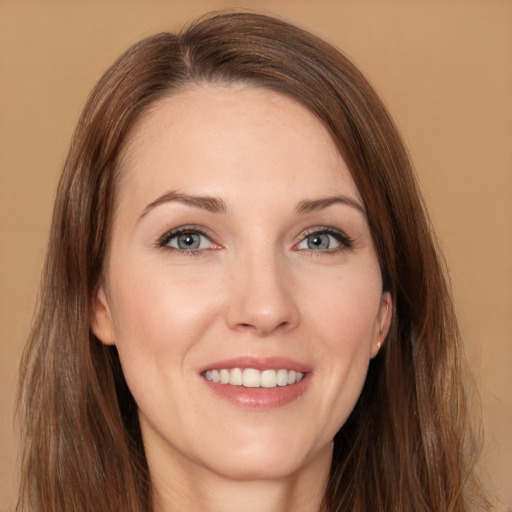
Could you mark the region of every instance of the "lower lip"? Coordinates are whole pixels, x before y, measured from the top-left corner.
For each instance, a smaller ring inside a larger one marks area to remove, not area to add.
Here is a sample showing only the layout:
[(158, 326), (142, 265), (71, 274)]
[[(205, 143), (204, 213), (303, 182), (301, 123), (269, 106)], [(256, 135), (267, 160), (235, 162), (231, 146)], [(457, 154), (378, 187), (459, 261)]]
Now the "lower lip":
[(253, 409), (269, 409), (282, 407), (294, 401), (304, 394), (310, 382), (310, 375), (308, 372), (302, 380), (294, 384), (281, 387), (277, 386), (273, 388), (248, 388), (241, 386), (235, 386), (227, 384), (222, 384), (204, 379), (204, 381), (217, 396), (239, 407)]

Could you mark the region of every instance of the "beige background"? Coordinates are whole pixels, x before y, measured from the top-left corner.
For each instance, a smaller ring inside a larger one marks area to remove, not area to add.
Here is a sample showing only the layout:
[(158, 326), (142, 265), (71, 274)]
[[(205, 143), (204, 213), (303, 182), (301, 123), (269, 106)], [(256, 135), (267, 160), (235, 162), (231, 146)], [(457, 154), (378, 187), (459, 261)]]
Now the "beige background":
[(481, 394), (485, 442), (483, 465), (500, 501), (495, 510), (505, 510), (512, 505), (512, 137), (512, 2), (508, 0), (437, 0), (239, 1), (107, 1), (101, 2), (0, 0), (0, 256), (1, 300), (0, 373), (0, 510), (13, 503), (15, 482), (16, 438), (12, 418), (17, 367), (33, 310), (57, 178), (74, 125), (88, 93), (102, 72), (129, 44), (156, 31), (173, 30), (202, 13), (222, 7), (244, 7), (284, 17), (314, 31), (342, 48), (362, 69), (386, 101), (406, 139), (451, 272), (455, 298), (469, 359)]

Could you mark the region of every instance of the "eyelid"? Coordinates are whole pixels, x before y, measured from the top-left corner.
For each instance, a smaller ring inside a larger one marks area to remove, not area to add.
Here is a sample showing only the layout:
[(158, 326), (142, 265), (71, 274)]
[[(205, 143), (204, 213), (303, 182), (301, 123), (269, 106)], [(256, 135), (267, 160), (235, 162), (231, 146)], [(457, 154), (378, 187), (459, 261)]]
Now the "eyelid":
[[(168, 249), (172, 251), (187, 253), (200, 253), (208, 250), (221, 248), (221, 246), (214, 241), (214, 238), (209, 229), (198, 225), (183, 225), (169, 230), (156, 240), (155, 247)], [(354, 240), (342, 230), (328, 226), (314, 226), (301, 233), (300, 238), (292, 247), (296, 250), (319, 253), (334, 253), (352, 248)], [(213, 246), (203, 249), (182, 249), (168, 245), (170, 240), (182, 234), (195, 233), (206, 238)], [(298, 249), (298, 245), (305, 241), (307, 237), (314, 234), (327, 234), (335, 238), (339, 244), (337, 247), (320, 250), (308, 249)]]
[(174, 251), (193, 252), (198, 253), (208, 249), (191, 249), (189, 250), (172, 247), (168, 245), (170, 240), (182, 234), (191, 233), (199, 234), (205, 238), (215, 247), (212, 248), (218, 248), (219, 246), (213, 239), (211, 233), (207, 229), (202, 226), (192, 225), (183, 225), (169, 230), (157, 240), (156, 245), (157, 248), (166, 248)]
[(325, 234), (333, 236), (339, 243), (339, 246), (331, 249), (320, 250), (316, 251), (312, 249), (297, 249), (311, 252), (322, 253), (332, 253), (344, 250), (349, 249), (353, 246), (354, 240), (342, 230), (328, 226), (317, 226), (308, 229), (300, 235), (300, 240), (293, 246), (296, 248), (308, 237), (314, 234)]

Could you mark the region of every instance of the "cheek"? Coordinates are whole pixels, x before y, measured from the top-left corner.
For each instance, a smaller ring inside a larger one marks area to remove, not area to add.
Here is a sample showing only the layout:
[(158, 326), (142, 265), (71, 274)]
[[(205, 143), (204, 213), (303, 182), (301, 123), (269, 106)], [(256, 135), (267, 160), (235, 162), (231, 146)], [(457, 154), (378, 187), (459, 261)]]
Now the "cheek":
[[(337, 353), (337, 349), (343, 350), (354, 351), (370, 349), (375, 334), (378, 321), (378, 315), (382, 297), (382, 291), (380, 274), (373, 265), (366, 268), (351, 268), (328, 279), (317, 280), (306, 285), (304, 289), (314, 289), (313, 284), (317, 286), (317, 294), (309, 294), (308, 304), (303, 307), (303, 311), (310, 317), (310, 322), (315, 324), (317, 329), (322, 333), (322, 338), (331, 350)], [(318, 291), (318, 283), (323, 283), (323, 288)]]
[(211, 316), (210, 312), (215, 306), (215, 302), (208, 290), (187, 273), (168, 275), (160, 269), (156, 272), (152, 272), (148, 265), (142, 270), (131, 272), (131, 280), (122, 275), (113, 277), (113, 296), (119, 298), (114, 302), (113, 313), (117, 335), (116, 343), (122, 346), (131, 343), (146, 345), (151, 344), (155, 349), (159, 346), (168, 347), (170, 342), (176, 347), (185, 342), (189, 336), (203, 329), (207, 324), (204, 320)]
[[(169, 276), (160, 269), (158, 273), (152, 272), (149, 265), (143, 265), (124, 275), (112, 275), (112, 296), (117, 298), (113, 306), (113, 313), (116, 344), (126, 381), (140, 407), (151, 406), (166, 407), (172, 396), (183, 396), (189, 390), (181, 388), (185, 371), (190, 372), (190, 360), (200, 348), (200, 341), (215, 322), (216, 306), (213, 296), (192, 279), (177, 275)], [(165, 382), (167, 390), (161, 388), (160, 382)], [(124, 269), (128, 270), (129, 266), (125, 264)]]
[(334, 436), (350, 414), (358, 399), (365, 381), (373, 344), (378, 327), (378, 315), (381, 298), (380, 274), (372, 272), (357, 275), (356, 274), (340, 276), (331, 282), (321, 301), (310, 301), (308, 309), (310, 313), (310, 328), (317, 341), (314, 350), (320, 365), (319, 372), (322, 376), (322, 392), (317, 409), (325, 414), (310, 419), (318, 424), (318, 428), (323, 427), (327, 436)]
[[(161, 268), (155, 273), (149, 266), (139, 265), (130, 273), (128, 265), (123, 265), (123, 275), (111, 275), (111, 295), (116, 298), (113, 307), (115, 342), (127, 384), (140, 410), (149, 417), (161, 419), (164, 424), (169, 421), (168, 415), (169, 405), (181, 397), (183, 403), (192, 402), (189, 389), (185, 384), (191, 373), (191, 361), (196, 353), (201, 350), (201, 341), (214, 322), (216, 304), (210, 293), (203, 293), (204, 289), (192, 279), (178, 275), (168, 276)], [(174, 420), (183, 412), (185, 406), (173, 410)]]

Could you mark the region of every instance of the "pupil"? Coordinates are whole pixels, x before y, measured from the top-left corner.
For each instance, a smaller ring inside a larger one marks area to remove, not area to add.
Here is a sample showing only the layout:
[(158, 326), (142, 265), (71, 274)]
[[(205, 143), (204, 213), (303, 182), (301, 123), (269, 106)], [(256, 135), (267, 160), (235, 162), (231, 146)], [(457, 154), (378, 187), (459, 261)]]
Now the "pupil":
[(308, 244), (309, 248), (316, 249), (325, 249), (329, 248), (329, 237), (325, 234), (316, 234), (309, 237), (308, 238)]
[(183, 235), (179, 236), (178, 241), (178, 247), (186, 249), (194, 249), (198, 248), (200, 243), (200, 239), (198, 235), (193, 233), (183, 234)]

